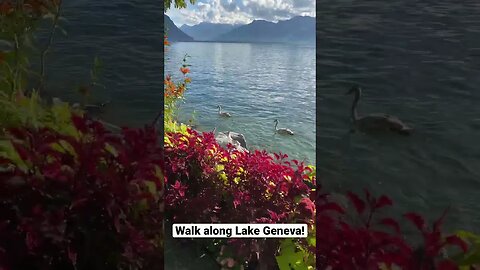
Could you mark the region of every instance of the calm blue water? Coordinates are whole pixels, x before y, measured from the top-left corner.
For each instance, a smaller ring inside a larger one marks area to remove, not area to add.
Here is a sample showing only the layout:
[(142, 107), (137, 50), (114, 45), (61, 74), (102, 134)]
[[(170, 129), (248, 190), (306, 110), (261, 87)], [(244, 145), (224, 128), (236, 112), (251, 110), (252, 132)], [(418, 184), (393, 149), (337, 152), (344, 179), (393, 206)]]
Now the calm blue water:
[(162, 49), (163, 43), (163, 19), (160, 2), (139, 0), (127, 1), (107, 1), (78, 0), (74, 1), (65, 1), (64, 16), (68, 21), (59, 23), (67, 31), (68, 37), (58, 33), (47, 59), (48, 94), (60, 97), (66, 100), (78, 102), (81, 97), (76, 90), (80, 84), (89, 83), (90, 70), (93, 64), (94, 57), (98, 56), (104, 66), (101, 75), (101, 83), (105, 84), (105, 89), (98, 87), (92, 92), (91, 102), (111, 100), (111, 103), (102, 117), (111, 122), (121, 125), (141, 126), (152, 121), (158, 111), (162, 109), (163, 81), (162, 75), (163, 63)]
[[(299, 160), (315, 163), (315, 47), (305, 47), (293, 45), (274, 44), (222, 43), (172, 43), (166, 54), (166, 72), (178, 77), (182, 59), (188, 53), (192, 82), (185, 96), (186, 100), (180, 107), (179, 119), (186, 123), (193, 118), (199, 130), (210, 131), (217, 127), (218, 131), (233, 131), (245, 134), (249, 148), (266, 149), (272, 152), (281, 152)], [(295, 136), (282, 136), (274, 132), (274, 119), (279, 119), (279, 128), (286, 127), (295, 132)], [(221, 105), (223, 110), (232, 114), (231, 118), (221, 118), (218, 114), (217, 105)]]
[[(316, 37), (320, 40), (317, 55), (319, 62), (319, 132), (317, 136), (319, 155), (319, 174), (325, 186), (337, 191), (370, 187), (377, 194), (390, 194), (398, 203), (393, 213), (398, 214), (413, 210), (425, 214), (431, 218), (439, 216), (445, 207), (451, 206), (447, 228), (480, 230), (480, 105), (480, 3), (476, 1), (449, 1), (445, 0), (427, 1), (360, 1), (338, 0), (319, 3), (322, 7), (318, 16), (320, 27)], [(364, 94), (359, 109), (360, 114), (382, 112), (394, 114), (417, 129), (415, 134), (408, 138), (393, 136), (376, 137), (358, 134), (348, 134), (349, 122), (349, 111), (353, 97), (343, 95), (353, 82), (364, 86)]]

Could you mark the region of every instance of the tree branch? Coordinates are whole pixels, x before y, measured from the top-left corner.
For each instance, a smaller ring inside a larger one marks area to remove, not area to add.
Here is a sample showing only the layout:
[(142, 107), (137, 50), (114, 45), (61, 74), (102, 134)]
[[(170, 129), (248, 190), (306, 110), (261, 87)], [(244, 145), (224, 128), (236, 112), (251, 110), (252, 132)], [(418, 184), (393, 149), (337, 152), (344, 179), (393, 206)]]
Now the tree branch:
[(37, 89), (39, 91), (43, 90), (46, 70), (45, 65), (46, 67), (46, 56), (53, 42), (53, 40), (56, 30), (60, 16), (63, 2), (64, 1), (60, 0), (56, 10), (55, 16), (51, 27), (48, 42), (41, 54), (40, 65), (40, 80)]

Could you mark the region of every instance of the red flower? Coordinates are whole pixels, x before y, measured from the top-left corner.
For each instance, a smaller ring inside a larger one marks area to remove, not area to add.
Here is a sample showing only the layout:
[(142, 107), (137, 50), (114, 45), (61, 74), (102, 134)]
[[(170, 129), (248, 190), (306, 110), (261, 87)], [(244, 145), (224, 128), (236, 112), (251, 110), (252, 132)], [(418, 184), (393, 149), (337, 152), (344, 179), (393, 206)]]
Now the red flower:
[(190, 69), (186, 67), (182, 67), (181, 66), (180, 71), (185, 75), (190, 72)]

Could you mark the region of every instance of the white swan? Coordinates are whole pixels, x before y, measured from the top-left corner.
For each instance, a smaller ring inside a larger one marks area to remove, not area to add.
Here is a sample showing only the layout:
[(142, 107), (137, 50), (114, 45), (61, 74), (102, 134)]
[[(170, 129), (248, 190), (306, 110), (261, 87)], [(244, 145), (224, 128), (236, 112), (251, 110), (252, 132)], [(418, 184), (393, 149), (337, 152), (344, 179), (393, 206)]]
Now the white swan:
[(219, 104), (217, 107), (219, 109), (218, 114), (223, 117), (231, 117), (231, 114), (227, 112), (222, 112), (222, 108)]
[(397, 117), (386, 114), (371, 114), (364, 116), (359, 116), (357, 112), (357, 106), (361, 96), (362, 90), (359, 86), (354, 86), (345, 94), (354, 94), (354, 100), (351, 109), (351, 119), (356, 128), (360, 130), (365, 132), (380, 131), (390, 131), (395, 132), (402, 135), (409, 135), (414, 130), (408, 126), (399, 119)]
[(275, 131), (280, 134), (285, 135), (294, 135), (294, 132), (289, 129), (285, 128), (282, 128), (278, 129), (277, 126), (279, 122), (277, 119), (274, 120), (275, 124)]
[[(247, 149), (246, 145), (246, 141), (244, 136), (245, 135), (234, 132), (226, 131), (228, 132), (219, 132), (215, 137), (215, 138), (217, 142), (220, 146), (225, 147), (229, 144), (233, 144), (234, 148), (241, 152), (249, 152)], [(216, 127), (213, 132), (215, 135), (216, 129)]]

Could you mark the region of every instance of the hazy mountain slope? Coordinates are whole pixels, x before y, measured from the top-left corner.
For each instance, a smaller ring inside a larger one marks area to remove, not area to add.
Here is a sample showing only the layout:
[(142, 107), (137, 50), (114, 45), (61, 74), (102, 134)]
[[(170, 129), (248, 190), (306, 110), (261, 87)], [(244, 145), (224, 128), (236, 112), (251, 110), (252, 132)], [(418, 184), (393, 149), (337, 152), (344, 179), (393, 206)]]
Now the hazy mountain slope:
[(277, 23), (269, 22), (261, 20), (256, 20), (247, 25), (241, 26), (227, 33), (222, 35), (217, 38), (218, 41), (243, 42), (276, 42), (299, 43), (315, 43), (315, 17), (298, 16), (285, 21), (280, 21)]
[(193, 38), (186, 34), (178, 28), (168, 16), (164, 14), (164, 22), (166, 33), (167, 31), (168, 40), (172, 42), (179, 41), (193, 41)]
[(210, 41), (215, 40), (219, 36), (223, 34), (227, 33), (240, 26), (240, 25), (223, 24), (219, 24), (203, 22), (192, 26), (184, 25), (179, 29), (181, 30), (198, 41)]

